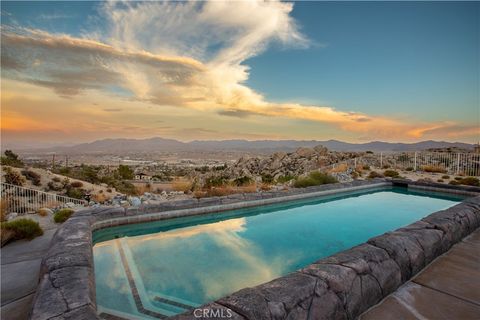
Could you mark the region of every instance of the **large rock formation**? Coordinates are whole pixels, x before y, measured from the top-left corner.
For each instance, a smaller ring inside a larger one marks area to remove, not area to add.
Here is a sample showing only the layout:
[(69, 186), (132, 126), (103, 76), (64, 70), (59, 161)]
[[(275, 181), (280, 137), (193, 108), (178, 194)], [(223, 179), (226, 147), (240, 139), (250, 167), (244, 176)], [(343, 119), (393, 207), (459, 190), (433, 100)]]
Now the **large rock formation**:
[(215, 175), (220, 175), (229, 179), (234, 179), (240, 177), (246, 176), (258, 181), (261, 180), (261, 177), (269, 176), (275, 179), (287, 176), (296, 177), (332, 164), (359, 156), (359, 153), (351, 152), (333, 152), (320, 145), (313, 148), (302, 147), (291, 153), (278, 152), (266, 157), (242, 157), (235, 163), (224, 170), (212, 174)]

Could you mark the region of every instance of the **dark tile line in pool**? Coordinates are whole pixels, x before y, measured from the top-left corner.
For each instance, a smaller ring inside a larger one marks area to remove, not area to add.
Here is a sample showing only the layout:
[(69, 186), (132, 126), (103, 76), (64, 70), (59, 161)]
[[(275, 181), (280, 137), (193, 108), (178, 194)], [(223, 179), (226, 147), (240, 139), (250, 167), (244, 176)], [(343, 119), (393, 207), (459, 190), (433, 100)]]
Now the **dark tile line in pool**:
[(142, 302), (130, 268), (123, 248), (119, 240), (116, 240), (115, 242), (120, 254), (122, 265), (125, 271), (134, 301), (137, 309), (141, 313), (155, 318), (164, 319), (168, 317), (163, 314), (150, 310), (145, 308)]
[(192, 306), (181, 303), (171, 300), (161, 297), (157, 296), (153, 299), (155, 300), (163, 303), (172, 305), (186, 310), (191, 310), (195, 308)]
[[(374, 238), (361, 245), (326, 258), (291, 274), (253, 288), (246, 288), (229, 296), (195, 309), (228, 311), (232, 319), (243, 319), (316, 318), (354, 318), (407, 280), (436, 257), (448, 250), (451, 246), (480, 226), (480, 196), (465, 200), (449, 209), (436, 212), (410, 225)], [(162, 212), (157, 215), (126, 210), (122, 208), (92, 208), (77, 212), (59, 228), (42, 263), (41, 275), (31, 314), (32, 320), (65, 319), (99, 319), (96, 307), (92, 241), (92, 231), (102, 223), (104, 228), (114, 224), (110, 220), (135, 213), (139, 216), (127, 216), (127, 223), (141, 222), (139, 217), (145, 216), (147, 221), (174, 217), (176, 213)], [(305, 198), (314, 195), (371, 187), (392, 185), (392, 181), (376, 180), (331, 185), (305, 190), (294, 190), (291, 194), (304, 194)], [(420, 183), (402, 180), (405, 185), (435, 188), (443, 188), (439, 183)], [(447, 192), (459, 191), (475, 192), (480, 195), (480, 188), (448, 188)], [(197, 319), (191, 311), (173, 318), (177, 319)], [(209, 212), (207, 206), (202, 212), (196, 214)]]

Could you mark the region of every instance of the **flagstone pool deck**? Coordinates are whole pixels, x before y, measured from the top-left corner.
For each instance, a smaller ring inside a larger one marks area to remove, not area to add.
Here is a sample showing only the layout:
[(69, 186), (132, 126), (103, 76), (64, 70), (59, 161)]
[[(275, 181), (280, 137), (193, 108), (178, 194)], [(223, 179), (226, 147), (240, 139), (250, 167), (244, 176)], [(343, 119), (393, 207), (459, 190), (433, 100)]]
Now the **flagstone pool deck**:
[(35, 293), (39, 282), (40, 270), (42, 259), (49, 250), (51, 241), (56, 231), (56, 227), (48, 230), (44, 230), (44, 234), (30, 241), (24, 240), (15, 242), (7, 245), (0, 250), (1, 260), (1, 297), (0, 319), (17, 320), (27, 320), (32, 307)]
[(480, 315), (480, 228), (452, 247), (449, 251), (436, 259), (412, 279), (388, 296), (384, 300), (361, 315), (359, 320), (420, 319), (479, 319)]

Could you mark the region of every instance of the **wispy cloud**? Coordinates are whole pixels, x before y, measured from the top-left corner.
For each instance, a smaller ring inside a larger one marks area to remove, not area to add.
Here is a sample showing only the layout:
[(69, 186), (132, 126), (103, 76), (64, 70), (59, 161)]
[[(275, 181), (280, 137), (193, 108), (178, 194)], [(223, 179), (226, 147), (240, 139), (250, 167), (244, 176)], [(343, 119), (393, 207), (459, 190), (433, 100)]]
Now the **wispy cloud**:
[(58, 13), (52, 13), (50, 14), (42, 14), (37, 16), (37, 19), (42, 20), (50, 20), (65, 19), (69, 19), (75, 17), (75, 15)]
[[(290, 14), (293, 8), (293, 3), (256, 1), (166, 2), (125, 2), (111, 1), (104, 4), (102, 10), (108, 25), (106, 34), (90, 34), (80, 38), (62, 34), (53, 34), (38, 30), (14, 28), (2, 28), (2, 60), (3, 76), (53, 89), (60, 96), (71, 97), (89, 90), (111, 92), (112, 87), (120, 88), (131, 95), (130, 99), (160, 106), (171, 106), (211, 112), (224, 116), (235, 117), (244, 121), (252, 116), (273, 117), (280, 119), (300, 119), (333, 126), (342, 131), (388, 139), (403, 137), (414, 139), (442, 133), (453, 135), (459, 125), (454, 123), (421, 121), (411, 118), (398, 118), (338, 110), (334, 107), (269, 101), (260, 93), (244, 84), (249, 77), (249, 67), (245, 64), (246, 60), (262, 53), (273, 41), (292, 48), (306, 48), (311, 44)], [(458, 136), (475, 134), (475, 125), (467, 126), (458, 132)]]
[(108, 112), (119, 112), (123, 110), (124, 109), (118, 108), (105, 108), (107, 109), (103, 109), (103, 111)]

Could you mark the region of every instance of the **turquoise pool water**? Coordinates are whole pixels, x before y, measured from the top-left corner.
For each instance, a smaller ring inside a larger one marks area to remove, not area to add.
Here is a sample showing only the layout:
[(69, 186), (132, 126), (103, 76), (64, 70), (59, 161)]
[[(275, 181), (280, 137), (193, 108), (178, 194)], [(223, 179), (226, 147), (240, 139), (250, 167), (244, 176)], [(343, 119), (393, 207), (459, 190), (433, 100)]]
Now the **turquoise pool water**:
[(361, 192), (231, 211), (224, 213), (117, 227), (101, 230), (94, 233), (94, 256), (98, 312), (116, 315), (129, 319), (153, 319), (176, 314), (244, 288), (257, 285), (286, 274), (322, 258), (364, 242), (369, 238), (414, 222), (431, 213), (452, 206), (463, 198), (455, 196), (413, 191), (402, 188), (384, 188)]

